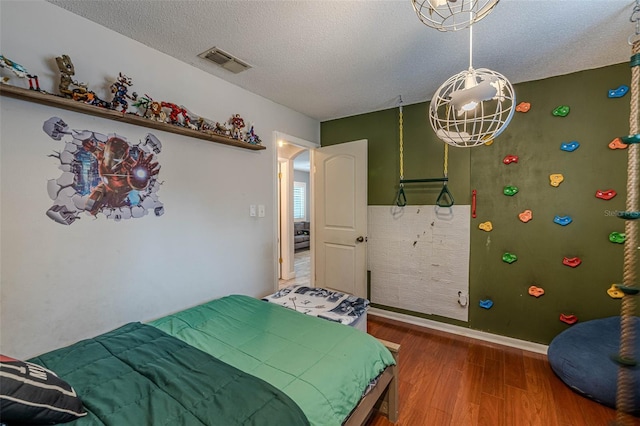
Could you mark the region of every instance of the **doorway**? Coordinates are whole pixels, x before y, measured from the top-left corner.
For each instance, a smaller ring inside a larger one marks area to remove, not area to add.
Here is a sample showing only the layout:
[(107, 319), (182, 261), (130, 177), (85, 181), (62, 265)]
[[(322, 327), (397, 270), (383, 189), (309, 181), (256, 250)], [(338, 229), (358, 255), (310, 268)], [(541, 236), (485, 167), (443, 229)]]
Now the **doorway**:
[(278, 215), (277, 282), (277, 288), (295, 284), (313, 286), (313, 209), (312, 198), (313, 178), (310, 168), (311, 152), (317, 145), (294, 137), (278, 134), (277, 139), (277, 197)]

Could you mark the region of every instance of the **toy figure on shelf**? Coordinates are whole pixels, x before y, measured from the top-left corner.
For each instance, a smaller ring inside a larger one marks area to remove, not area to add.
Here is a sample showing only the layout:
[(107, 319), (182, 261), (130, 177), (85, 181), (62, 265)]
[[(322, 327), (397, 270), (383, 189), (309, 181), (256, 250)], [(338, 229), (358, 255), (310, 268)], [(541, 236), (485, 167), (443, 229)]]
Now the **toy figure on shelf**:
[[(186, 125), (190, 120), (187, 115), (187, 110), (183, 107), (173, 103), (167, 102), (162, 102), (161, 105), (164, 108), (169, 108), (170, 112), (168, 118), (168, 123), (176, 125)], [(179, 118), (180, 114), (182, 117), (182, 122)]]
[(217, 122), (215, 124), (215, 128), (213, 129), (213, 133), (224, 136), (230, 137), (231, 133), (231, 132), (224, 124)]
[[(7, 68), (11, 71), (17, 76), (21, 78), (28, 78), (29, 84), (29, 89), (34, 90), (41, 91), (37, 75), (29, 74), (26, 68), (21, 65), (14, 62), (0, 54), (0, 68)], [(10, 79), (7, 77), (0, 79), (1, 83), (5, 83)]]
[[(143, 117), (156, 121), (165, 122), (166, 118), (166, 113), (162, 110), (162, 106), (160, 102), (154, 101), (147, 93), (143, 96), (139, 96), (136, 100), (132, 105), (137, 108)], [(142, 110), (144, 107), (144, 113)]]
[(261, 145), (261, 140), (257, 134), (255, 134), (254, 130), (254, 126), (253, 123), (250, 127), (249, 131), (248, 131), (245, 139), (248, 143), (257, 145)]
[(231, 136), (234, 139), (243, 140), (243, 130), (245, 126), (244, 121), (239, 114), (236, 114), (230, 118), (229, 123), (232, 127)]
[[(61, 72), (61, 79), (59, 85), (60, 94), (65, 97), (78, 101), (84, 102), (93, 105), (110, 108), (110, 103), (99, 98), (97, 96), (94, 92), (89, 90), (86, 83), (78, 82), (72, 79), (72, 76), (75, 75), (75, 68), (68, 55), (67, 54), (55, 58), (60, 72)], [(78, 86), (74, 89), (70, 89), (71, 85)]]
[(118, 77), (116, 81), (111, 85), (111, 92), (114, 93), (114, 97), (112, 101), (112, 109), (117, 109), (119, 105), (123, 114), (127, 112), (128, 106), (127, 98), (135, 102), (137, 98), (137, 93), (133, 91), (132, 95), (128, 95), (128, 89), (132, 84), (131, 78), (128, 77), (120, 72)]

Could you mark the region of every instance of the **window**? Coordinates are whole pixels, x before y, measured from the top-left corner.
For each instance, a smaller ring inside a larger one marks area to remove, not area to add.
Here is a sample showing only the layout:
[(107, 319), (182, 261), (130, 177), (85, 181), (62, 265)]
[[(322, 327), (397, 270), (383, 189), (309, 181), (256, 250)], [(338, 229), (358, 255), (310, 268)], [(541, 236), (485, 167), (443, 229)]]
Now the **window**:
[(294, 220), (306, 220), (306, 183), (294, 181), (293, 198), (293, 212)]

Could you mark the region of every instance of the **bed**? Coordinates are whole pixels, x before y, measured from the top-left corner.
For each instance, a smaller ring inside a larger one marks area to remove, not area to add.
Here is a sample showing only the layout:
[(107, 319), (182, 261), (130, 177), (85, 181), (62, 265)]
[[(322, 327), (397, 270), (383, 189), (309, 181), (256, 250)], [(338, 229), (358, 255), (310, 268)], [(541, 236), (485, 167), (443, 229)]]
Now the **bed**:
[[(147, 324), (131, 323), (105, 334), (44, 354), (29, 361), (26, 372), (39, 366), (70, 386), (64, 397), (71, 400), (70, 392), (76, 395), (82, 406), (68, 406), (56, 415), (71, 417), (60, 421), (72, 420), (76, 426), (137, 424), (152, 425), (289, 425), (362, 425), (376, 408), (386, 413), (393, 423), (397, 418), (397, 345), (380, 341), (351, 327), (302, 314), (283, 307), (246, 296), (234, 295), (212, 301), (159, 319)], [(7, 421), (7, 385), (2, 383), (2, 421)]]

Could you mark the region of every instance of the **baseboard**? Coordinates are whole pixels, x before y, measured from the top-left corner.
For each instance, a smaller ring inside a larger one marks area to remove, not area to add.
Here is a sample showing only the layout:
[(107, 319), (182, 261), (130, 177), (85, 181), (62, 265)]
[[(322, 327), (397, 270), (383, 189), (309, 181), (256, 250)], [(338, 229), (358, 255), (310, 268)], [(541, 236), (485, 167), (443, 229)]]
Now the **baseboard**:
[(547, 354), (548, 345), (541, 344), (489, 333), (431, 320), (376, 308), (368, 308), (368, 316), (377, 316), (441, 331), (503, 345), (541, 354)]

